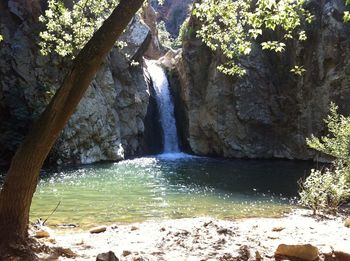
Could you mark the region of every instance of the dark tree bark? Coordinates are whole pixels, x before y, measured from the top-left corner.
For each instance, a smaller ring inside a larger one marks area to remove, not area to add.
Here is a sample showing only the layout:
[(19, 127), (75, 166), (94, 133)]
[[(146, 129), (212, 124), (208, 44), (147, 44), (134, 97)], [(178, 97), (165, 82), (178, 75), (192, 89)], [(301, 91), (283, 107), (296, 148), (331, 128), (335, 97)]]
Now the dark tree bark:
[(137, 11), (141, 6), (144, 0), (121, 0), (119, 4), (110, 16), (103, 24), (81, 51), (76, 58), (72, 68), (66, 77), (63, 83), (44, 112), (33, 126), (23, 143), (18, 149), (11, 162), (11, 164), (6, 176), (4, 184), (0, 194), (0, 261), (8, 253), (9, 245), (18, 243), (21, 244), (25, 243), (28, 235), (29, 213), (33, 195), (36, 189), (40, 170), (48, 154), (62, 130), (73, 113), (86, 90), (93, 79), (97, 71), (119, 37)]

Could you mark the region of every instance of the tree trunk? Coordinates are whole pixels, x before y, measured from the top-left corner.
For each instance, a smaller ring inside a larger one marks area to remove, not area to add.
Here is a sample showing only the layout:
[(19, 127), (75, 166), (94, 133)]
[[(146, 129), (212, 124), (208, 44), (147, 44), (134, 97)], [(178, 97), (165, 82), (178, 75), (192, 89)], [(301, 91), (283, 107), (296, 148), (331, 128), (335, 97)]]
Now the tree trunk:
[(84, 47), (75, 59), (73, 66), (59, 89), (48, 106), (38, 120), (33, 126), (28, 135), (17, 151), (13, 158), (0, 194), (0, 260), (4, 251), (2, 251), (9, 242), (23, 242), (27, 239), (30, 205), (37, 185), (39, 174), (44, 161), (59, 135), (76, 108), (83, 95), (89, 86), (99, 68), (121, 34), (137, 11), (141, 6), (144, 0), (121, 0), (119, 4), (110, 16)]

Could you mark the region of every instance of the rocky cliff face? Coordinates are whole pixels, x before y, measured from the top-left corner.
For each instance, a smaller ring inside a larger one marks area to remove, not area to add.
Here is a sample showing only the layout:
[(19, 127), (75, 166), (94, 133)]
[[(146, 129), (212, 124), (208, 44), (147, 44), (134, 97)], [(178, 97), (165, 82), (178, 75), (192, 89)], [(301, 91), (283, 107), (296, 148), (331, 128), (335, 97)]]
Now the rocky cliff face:
[[(350, 68), (350, 35), (349, 25), (343, 23), (342, 16), (344, 9), (344, 0), (315, 0), (308, 1), (307, 6), (315, 15), (316, 19), (307, 30), (308, 41), (302, 44), (295, 42), (290, 44), (287, 51), (281, 55), (265, 52), (256, 47), (251, 54), (240, 61), (247, 71), (246, 77), (238, 78), (224, 76), (216, 68), (223, 60), (221, 53), (211, 53), (193, 33), (185, 42), (182, 54), (177, 57), (176, 70), (171, 72), (174, 92), (177, 98), (177, 117), (183, 127), (181, 131), (185, 147), (197, 154), (230, 157), (306, 159), (313, 158), (313, 153), (306, 148), (305, 138), (312, 134), (320, 134), (324, 126), (323, 119), (327, 114), (330, 101), (335, 101), (339, 106), (342, 113), (350, 113), (350, 79), (348, 75)], [(297, 77), (289, 72), (296, 62), (305, 66), (306, 74), (302, 77)], [(189, 24), (195, 29), (199, 24), (193, 17)]]
[(163, 4), (159, 4), (159, 2), (155, 0), (151, 0), (152, 5), (158, 13), (158, 18), (157, 16), (158, 21), (164, 21), (167, 30), (174, 39), (179, 35), (179, 30), (181, 26), (189, 14), (194, 0), (165, 0)]
[[(150, 80), (143, 66), (142, 55), (146, 50), (150, 41), (150, 30), (137, 16), (132, 22), (122, 37), (123, 41), (127, 42), (128, 46), (122, 50), (114, 49), (110, 54), (98, 73), (58, 141), (49, 158), (50, 163), (66, 164), (71, 163), (90, 163), (105, 160), (118, 160), (137, 154), (141, 152), (141, 144), (144, 143), (145, 118), (154, 118), (158, 115), (147, 116), (147, 110), (157, 114), (157, 111), (148, 109), (150, 92)], [(55, 91), (59, 86), (69, 65), (56, 57), (43, 57), (39, 55), (37, 43), (40, 26), (36, 21), (41, 8), (39, 1), (21, 1), (10, 0), (7, 5), (0, 5), (1, 30), (5, 37), (5, 41), (1, 43), (0, 54), (0, 152), (1, 164), (7, 164), (32, 123), (48, 103)], [(140, 65), (135, 65), (133, 61), (137, 61)]]
[(156, 60), (163, 56), (166, 52), (166, 48), (163, 47), (158, 37), (157, 18), (157, 14), (156, 12), (150, 4), (149, 4), (142, 6), (142, 17), (143, 21), (147, 24), (150, 29), (152, 37), (149, 45), (144, 55), (147, 59), (154, 59)]

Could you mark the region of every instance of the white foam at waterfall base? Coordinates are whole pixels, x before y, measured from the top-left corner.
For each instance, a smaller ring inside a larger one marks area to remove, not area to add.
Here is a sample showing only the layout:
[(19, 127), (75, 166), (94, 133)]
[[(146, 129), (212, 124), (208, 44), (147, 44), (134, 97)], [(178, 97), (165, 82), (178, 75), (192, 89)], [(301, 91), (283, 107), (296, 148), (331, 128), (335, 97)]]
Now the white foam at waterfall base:
[(164, 153), (156, 156), (156, 158), (164, 160), (171, 161), (181, 159), (181, 160), (186, 159), (194, 159), (199, 158), (201, 157), (195, 156), (181, 152), (177, 152), (177, 153), (172, 152), (170, 153)]
[(175, 119), (174, 114), (174, 104), (172, 98), (170, 94), (169, 85), (166, 74), (163, 68), (154, 61), (146, 60), (147, 68), (152, 80), (155, 91), (157, 95), (157, 102), (160, 115), (161, 124), (163, 133), (163, 140), (164, 148), (163, 150), (164, 154), (169, 156), (174, 153), (177, 154), (177, 159), (179, 155), (183, 156), (187, 154), (180, 153), (178, 142), (178, 138)]

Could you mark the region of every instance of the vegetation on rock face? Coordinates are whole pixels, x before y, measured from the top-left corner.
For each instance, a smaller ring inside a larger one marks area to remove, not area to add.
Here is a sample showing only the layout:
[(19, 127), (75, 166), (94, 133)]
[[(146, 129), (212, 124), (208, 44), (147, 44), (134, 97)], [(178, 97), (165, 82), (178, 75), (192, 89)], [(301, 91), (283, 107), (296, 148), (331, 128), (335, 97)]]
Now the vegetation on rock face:
[(334, 212), (344, 203), (350, 198), (350, 117), (346, 117), (337, 113), (338, 107), (332, 102), (330, 108), (330, 113), (325, 120), (328, 134), (319, 138), (312, 135), (309, 139), (306, 140), (308, 146), (317, 151), (330, 156), (334, 159), (330, 168), (325, 168), (321, 170), (317, 170), (313, 169), (310, 176), (300, 183), (301, 188), (300, 195), (301, 198), (300, 203), (303, 205), (313, 209), (314, 213), (318, 211)]
[(157, 25), (158, 35), (159, 40), (163, 46), (167, 47), (169, 48), (173, 46), (173, 40), (170, 34), (167, 30), (165, 26), (165, 25), (164, 21), (160, 21)]
[[(290, 39), (306, 40), (306, 36), (305, 32), (302, 28), (305, 23), (311, 23), (313, 16), (304, 7), (304, 0), (283, 0), (279, 1), (271, 0), (247, 1), (243, 0), (234, 1), (228, 0), (207, 0), (196, 4), (193, 13), (201, 23), (201, 27), (197, 32), (206, 45), (214, 51), (218, 50), (223, 53), (227, 59), (226, 63), (219, 66), (218, 69), (222, 72), (229, 75), (242, 75), (246, 72), (237, 61), (240, 56), (250, 54), (252, 47), (252, 42), (265, 32), (274, 31), (283, 32), (279, 39), (273, 39), (261, 42), (262, 49), (274, 51), (278, 53), (284, 51), (286, 46), (286, 42)], [(298, 75), (303, 73), (302, 67), (297, 66), (291, 70)]]
[(183, 23), (180, 28), (178, 37), (175, 40), (175, 45), (177, 46), (181, 46), (183, 41), (194, 32), (193, 28), (189, 26), (189, 18), (187, 18)]
[(180, 28), (178, 37), (176, 39), (172, 38), (171, 34), (167, 31), (164, 21), (160, 21), (157, 28), (158, 30), (158, 35), (159, 39), (163, 46), (176, 49), (177, 48), (181, 48), (183, 40), (189, 32), (190, 30), (189, 25), (188, 27), (189, 18), (187, 18), (183, 23)]

